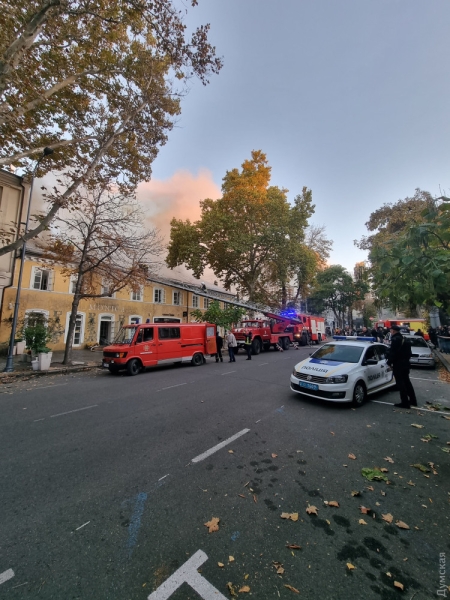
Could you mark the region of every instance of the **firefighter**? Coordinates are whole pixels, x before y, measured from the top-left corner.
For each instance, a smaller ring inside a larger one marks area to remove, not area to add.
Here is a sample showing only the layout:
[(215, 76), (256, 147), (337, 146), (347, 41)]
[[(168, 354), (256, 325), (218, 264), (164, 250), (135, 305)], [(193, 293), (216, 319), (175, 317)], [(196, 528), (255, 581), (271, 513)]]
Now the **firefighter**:
[(250, 330), (245, 336), (244, 346), (247, 353), (247, 359), (245, 360), (251, 360), (252, 344), (252, 333)]
[(216, 340), (217, 352), (215, 356), (216, 362), (217, 363), (218, 363), (220, 358), (220, 362), (223, 362), (222, 350), (223, 346), (223, 338), (220, 334), (218, 330), (216, 332)]

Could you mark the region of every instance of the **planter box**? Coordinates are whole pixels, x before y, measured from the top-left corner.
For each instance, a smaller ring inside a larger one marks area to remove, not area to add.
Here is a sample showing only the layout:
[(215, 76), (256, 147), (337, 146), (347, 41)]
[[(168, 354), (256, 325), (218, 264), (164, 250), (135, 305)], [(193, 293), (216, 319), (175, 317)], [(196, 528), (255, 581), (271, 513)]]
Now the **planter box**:
[(39, 370), (41, 371), (45, 371), (50, 369), (51, 362), (52, 356), (52, 352), (47, 352), (49, 353), (39, 353)]
[(16, 355), (20, 355), (24, 353), (26, 342), (24, 341), (17, 341), (15, 345), (15, 353)]
[(36, 359), (32, 360), (31, 363), (33, 371), (41, 370), (39, 368), (39, 361), (37, 357)]

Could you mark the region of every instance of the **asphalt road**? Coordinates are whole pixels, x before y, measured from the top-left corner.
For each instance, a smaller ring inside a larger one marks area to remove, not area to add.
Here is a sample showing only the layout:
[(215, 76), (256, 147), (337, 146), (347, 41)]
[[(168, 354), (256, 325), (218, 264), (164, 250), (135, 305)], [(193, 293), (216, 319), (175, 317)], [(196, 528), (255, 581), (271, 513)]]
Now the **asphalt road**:
[[(0, 388), (0, 599), (129, 599), (174, 600), (252, 597), (265, 600), (300, 597), (306, 599), (392, 599), (400, 596), (422, 600), (442, 596), (436, 592), (450, 584), (450, 455), (442, 450), (450, 439), (450, 410), (450, 387), (435, 371), (412, 370), (420, 406), (440, 402), (440, 412), (394, 410), (388, 403), (398, 402), (398, 391), (381, 394), (358, 410), (305, 399), (289, 391), (289, 376), (295, 363), (304, 358), (311, 349), (264, 353), (248, 362), (241, 353), (234, 364), (212, 362), (197, 368), (186, 365), (154, 369), (133, 378), (100, 371), (27, 380)], [(389, 482), (369, 482), (361, 476), (361, 468), (386, 467)], [(218, 530), (210, 533), (204, 524), (218, 517)], [(316, 506), (318, 515), (306, 513), (308, 506)], [(421, 473), (413, 464), (421, 464), (429, 470)], [(392, 515), (392, 524), (384, 521), (382, 515)], [(403, 521), (410, 529), (395, 525)], [(335, 500), (339, 507), (325, 504)]]

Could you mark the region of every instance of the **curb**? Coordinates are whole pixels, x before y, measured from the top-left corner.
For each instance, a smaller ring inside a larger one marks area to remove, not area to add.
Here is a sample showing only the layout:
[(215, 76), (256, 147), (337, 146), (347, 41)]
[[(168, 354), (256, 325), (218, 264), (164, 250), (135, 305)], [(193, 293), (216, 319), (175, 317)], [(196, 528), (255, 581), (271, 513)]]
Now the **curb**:
[(441, 352), (435, 348), (434, 352), (438, 359), (445, 368), (450, 372), (450, 355), (445, 355)]
[(13, 372), (4, 372), (0, 373), (0, 382), (4, 382), (4, 379), (8, 378), (13, 379), (18, 379), (22, 377), (37, 377), (57, 374), (70, 373), (91, 370), (96, 369), (100, 369), (102, 365), (89, 365), (58, 368), (54, 368), (47, 371), (37, 371), (29, 370)]

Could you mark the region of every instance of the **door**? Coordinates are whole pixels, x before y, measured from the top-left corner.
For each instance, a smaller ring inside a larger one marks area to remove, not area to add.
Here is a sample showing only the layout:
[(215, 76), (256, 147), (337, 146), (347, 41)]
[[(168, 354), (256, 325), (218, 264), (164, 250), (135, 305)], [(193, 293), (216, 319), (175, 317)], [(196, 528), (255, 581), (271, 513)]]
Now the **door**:
[(171, 326), (163, 327), (155, 327), (155, 331), (158, 335), (157, 344), (158, 360), (158, 364), (176, 362), (182, 359), (182, 348), (180, 327)]
[[(378, 356), (377, 351), (375, 346), (370, 346), (366, 351), (363, 362), (364, 366), (365, 364), (366, 378), (368, 391), (372, 390), (377, 387), (383, 384), (382, 378), (382, 374), (381, 363)], [(368, 360), (376, 360), (378, 364), (374, 365), (367, 365), (366, 362)], [(383, 373), (384, 375), (384, 368)]]
[(99, 340), (100, 345), (109, 345), (112, 340), (112, 318), (108, 316), (109, 317), (101, 317), (100, 321)]
[(82, 344), (83, 338), (83, 315), (77, 313), (76, 318), (74, 332), (73, 342), (73, 346), (79, 346)]
[(135, 355), (141, 358), (144, 366), (149, 366), (157, 364), (158, 360), (158, 355), (157, 342), (154, 338), (154, 327), (141, 327), (138, 332), (135, 344)]
[(388, 383), (393, 380), (393, 373), (392, 369), (390, 369), (386, 363), (388, 349), (383, 346), (379, 345), (375, 347), (380, 362), (381, 376), (380, 385)]

